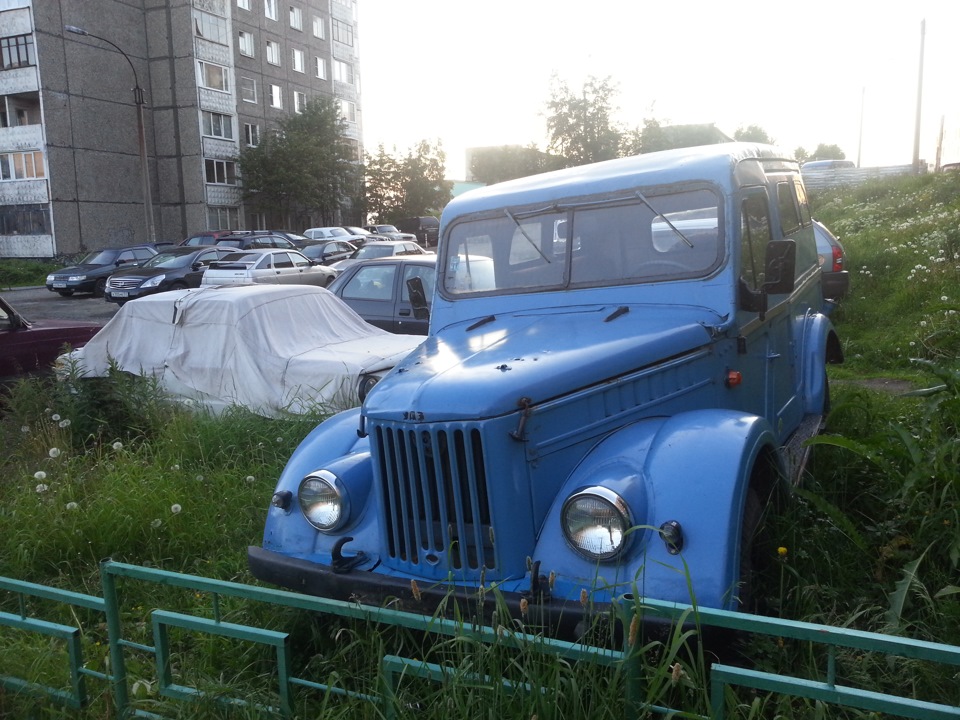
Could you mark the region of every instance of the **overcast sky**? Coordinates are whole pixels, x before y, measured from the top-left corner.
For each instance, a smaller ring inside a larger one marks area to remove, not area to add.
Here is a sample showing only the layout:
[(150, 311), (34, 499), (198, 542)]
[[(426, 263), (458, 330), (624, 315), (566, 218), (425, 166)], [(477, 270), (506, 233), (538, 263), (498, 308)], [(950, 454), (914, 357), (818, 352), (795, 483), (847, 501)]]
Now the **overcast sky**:
[(617, 120), (633, 128), (652, 116), (664, 124), (713, 123), (730, 136), (740, 126), (759, 125), (790, 154), (799, 145), (811, 152), (819, 143), (836, 144), (864, 166), (911, 163), (913, 153), (922, 21), (926, 19), (921, 145), (921, 157), (934, 162), (941, 117), (945, 118), (944, 161), (960, 161), (960, 87), (956, 46), (960, 41), (960, 0), (916, 0), (894, 4), (848, 0), (790, 2), (675, 0), (491, 0), (469, 3), (458, 0), (358, 0), (364, 142), (370, 153), (381, 143), (402, 152), (422, 139), (441, 143), (447, 155), (448, 178), (464, 178), (464, 153), (467, 147), (511, 144), (547, 146), (544, 113), (553, 73), (577, 91), (587, 76), (610, 77), (619, 90)]

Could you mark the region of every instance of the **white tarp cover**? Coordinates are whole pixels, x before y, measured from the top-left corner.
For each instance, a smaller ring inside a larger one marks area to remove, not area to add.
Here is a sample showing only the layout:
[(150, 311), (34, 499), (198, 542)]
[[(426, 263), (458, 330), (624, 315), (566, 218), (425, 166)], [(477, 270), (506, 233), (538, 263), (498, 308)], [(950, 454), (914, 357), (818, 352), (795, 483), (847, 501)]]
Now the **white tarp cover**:
[(158, 293), (126, 303), (92, 340), (70, 355), (81, 375), (105, 376), (112, 361), (123, 371), (157, 377), (163, 388), (173, 396), (218, 411), (235, 404), (269, 417), (319, 408), (334, 411), (358, 405), (357, 388), (361, 374), (384, 374), (425, 339), (421, 336), (393, 334), (370, 325), (333, 294), (322, 288), (302, 285), (277, 286), (259, 285), (215, 287)]

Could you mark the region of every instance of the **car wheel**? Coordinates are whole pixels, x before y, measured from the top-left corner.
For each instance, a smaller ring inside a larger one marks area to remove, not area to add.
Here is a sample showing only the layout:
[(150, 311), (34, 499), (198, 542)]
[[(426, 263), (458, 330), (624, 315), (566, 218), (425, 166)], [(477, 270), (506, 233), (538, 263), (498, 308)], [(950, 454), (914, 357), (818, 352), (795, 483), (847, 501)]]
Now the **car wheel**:
[(73, 295), (75, 291), (71, 290), (57, 290), (58, 294), (64, 297), (68, 297)]
[(330, 276), (327, 280), (325, 284), (325, 287), (329, 287), (333, 282), (335, 280), (335, 276)]
[(106, 284), (106, 278), (101, 278), (96, 281), (94, 286), (93, 293), (94, 297), (103, 297), (105, 292)]

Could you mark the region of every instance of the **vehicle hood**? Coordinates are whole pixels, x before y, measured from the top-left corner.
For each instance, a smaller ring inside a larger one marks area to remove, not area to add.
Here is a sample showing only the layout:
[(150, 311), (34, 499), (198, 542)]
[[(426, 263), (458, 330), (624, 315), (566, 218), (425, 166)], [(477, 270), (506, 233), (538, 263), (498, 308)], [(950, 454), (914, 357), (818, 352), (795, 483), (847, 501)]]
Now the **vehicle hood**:
[(165, 268), (153, 267), (149, 268), (139, 267), (133, 267), (122, 270), (118, 270), (112, 273), (110, 277), (123, 277), (148, 278), (160, 275), (170, 275), (185, 270), (189, 270), (189, 267), (183, 268)]
[(710, 340), (710, 327), (718, 322), (717, 316), (703, 307), (625, 306), (584, 306), (573, 309), (530, 311), (487, 318), (449, 326), (429, 338), (370, 393), (364, 406), (366, 416), (398, 421), (408, 412), (426, 412), (428, 420), (477, 420), (515, 412), (522, 398), (528, 398), (530, 404), (538, 404), (615, 378), (707, 345)]
[(117, 269), (115, 265), (99, 265), (81, 264), (79, 265), (71, 266), (54, 271), (50, 274), (57, 275), (63, 275), (86, 274), (108, 271)]

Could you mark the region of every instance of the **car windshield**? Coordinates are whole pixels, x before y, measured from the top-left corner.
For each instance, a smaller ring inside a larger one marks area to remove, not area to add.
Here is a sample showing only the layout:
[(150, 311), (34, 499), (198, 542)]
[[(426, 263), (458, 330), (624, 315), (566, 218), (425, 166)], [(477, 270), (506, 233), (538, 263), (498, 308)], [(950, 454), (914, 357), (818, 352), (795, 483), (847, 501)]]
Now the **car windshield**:
[(188, 266), (193, 256), (191, 253), (179, 253), (161, 252), (148, 260), (142, 267), (147, 268), (159, 267), (166, 268), (178, 268)]
[(114, 263), (118, 254), (118, 250), (101, 250), (89, 253), (79, 264), (84, 265), (108, 265)]
[(523, 293), (554, 289), (628, 284), (705, 275), (719, 265), (723, 247), (718, 197), (712, 190), (702, 189), (645, 197), (639, 192), (631, 196), (515, 213), (506, 210), (502, 214), (453, 224), (444, 251), (444, 291), (455, 296), (482, 292)]
[(377, 231), (381, 233), (398, 233), (399, 231), (395, 226), (391, 225), (379, 225), (375, 227), (377, 227)]
[(394, 246), (391, 244), (384, 244), (368, 243), (358, 250), (352, 257), (356, 259), (362, 259), (386, 257), (394, 254)]

